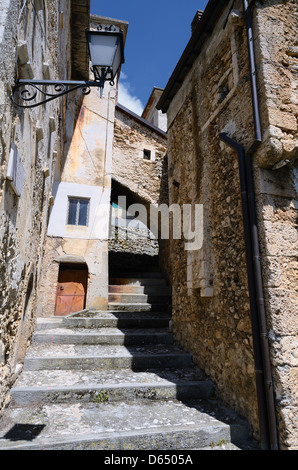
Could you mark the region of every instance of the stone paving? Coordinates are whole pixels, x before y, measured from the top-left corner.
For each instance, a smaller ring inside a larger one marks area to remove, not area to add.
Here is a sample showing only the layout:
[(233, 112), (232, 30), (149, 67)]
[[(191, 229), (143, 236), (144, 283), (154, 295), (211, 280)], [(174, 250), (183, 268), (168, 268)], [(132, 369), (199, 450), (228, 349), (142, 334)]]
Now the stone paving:
[[(11, 390), (11, 401), (0, 422), (0, 449), (58, 449), (139, 450), (196, 449), (238, 449), (250, 446), (247, 423), (230, 410), (214, 400), (214, 385), (203, 373), (194, 366), (191, 356), (174, 343), (172, 336), (165, 324), (158, 328), (156, 320), (164, 320), (169, 325), (170, 316), (166, 306), (163, 312), (138, 312), (135, 305), (126, 306), (125, 312), (82, 312), (62, 318), (39, 319), (32, 343), (25, 360), (23, 371)], [(125, 344), (128, 337), (133, 338), (132, 344)], [(120, 321), (127, 327), (116, 328)]]

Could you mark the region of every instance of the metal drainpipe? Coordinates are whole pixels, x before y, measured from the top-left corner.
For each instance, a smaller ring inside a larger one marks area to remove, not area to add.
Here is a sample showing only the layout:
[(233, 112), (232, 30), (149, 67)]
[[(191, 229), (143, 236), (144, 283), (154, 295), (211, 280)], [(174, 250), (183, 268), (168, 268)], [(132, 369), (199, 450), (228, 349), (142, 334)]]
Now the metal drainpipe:
[(255, 142), (262, 142), (262, 136), (260, 120), (257, 87), (257, 81), (255, 61), (254, 47), (253, 36), (252, 19), (252, 15), (251, 4), (249, 5), (247, 0), (243, 0), (243, 7), (246, 25), (247, 40), (248, 50), (250, 69), (250, 78), (252, 98), (254, 120), (255, 136)]
[(253, 152), (262, 140), (257, 89), (252, 23), (252, 12), (247, 0), (243, 0), (243, 6), (246, 24), (250, 72), (255, 136), (255, 140), (246, 157), (243, 147), (224, 133), (220, 133), (220, 139), (236, 150), (238, 154), (243, 216), (246, 251), (249, 291), (250, 297), (251, 315), (257, 391), (261, 442), (263, 450), (278, 450), (278, 441), (271, 367), (266, 321), (265, 306), (263, 292), (263, 282), (260, 255), (259, 240), (252, 160)]
[(255, 149), (262, 141), (262, 137), (259, 108), (255, 59), (253, 36), (252, 17), (252, 6), (254, 2), (248, 4), (248, 0), (243, 0), (243, 6), (246, 25), (250, 71), (252, 100), (253, 108), (255, 136), (255, 141), (248, 154), (245, 160), (248, 186), (248, 197), (252, 238), (253, 256), (256, 285), (256, 295), (260, 326), (262, 354), (264, 367), (264, 376), (267, 404), (268, 421), (271, 450), (278, 450), (278, 442), (276, 418), (274, 394), (268, 337), (266, 322), (266, 318), (261, 261), (257, 217), (257, 213), (255, 193), (252, 157)]
[(262, 350), (260, 342), (260, 334), (256, 294), (252, 242), (251, 231), (250, 214), (248, 198), (248, 190), (246, 172), (246, 160), (244, 148), (225, 133), (221, 133), (219, 136), (221, 140), (237, 151), (238, 156), (240, 184), (242, 204), (242, 208), (247, 268), (248, 283), (250, 306), (253, 344), (255, 368), (256, 385), (258, 406), (258, 414), (260, 430), (260, 439), (262, 449), (266, 450), (270, 448), (269, 439), (269, 433), (266, 409), (266, 393), (265, 389), (264, 378), (262, 354)]
[(276, 419), (274, 394), (272, 376), (270, 356), (266, 319), (265, 304), (263, 290), (263, 281), (259, 240), (256, 203), (255, 199), (254, 182), (251, 154), (248, 154), (246, 160), (246, 168), (248, 187), (248, 202), (250, 215), (251, 233), (255, 281), (256, 291), (256, 298), (260, 330), (260, 338), (262, 353), (264, 377), (266, 396), (267, 410), (270, 441), (270, 450), (278, 450), (278, 443)]

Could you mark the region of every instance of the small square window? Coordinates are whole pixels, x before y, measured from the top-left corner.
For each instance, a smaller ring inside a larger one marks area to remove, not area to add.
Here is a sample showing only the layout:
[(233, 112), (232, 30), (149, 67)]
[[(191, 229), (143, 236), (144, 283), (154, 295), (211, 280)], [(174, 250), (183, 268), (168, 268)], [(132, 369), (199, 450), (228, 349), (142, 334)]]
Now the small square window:
[(85, 198), (81, 198), (69, 197), (68, 200), (68, 213), (67, 224), (72, 225), (87, 226), (88, 224), (89, 209), (90, 199)]
[(143, 158), (147, 160), (151, 160), (151, 151), (149, 150), (144, 149), (143, 154)]

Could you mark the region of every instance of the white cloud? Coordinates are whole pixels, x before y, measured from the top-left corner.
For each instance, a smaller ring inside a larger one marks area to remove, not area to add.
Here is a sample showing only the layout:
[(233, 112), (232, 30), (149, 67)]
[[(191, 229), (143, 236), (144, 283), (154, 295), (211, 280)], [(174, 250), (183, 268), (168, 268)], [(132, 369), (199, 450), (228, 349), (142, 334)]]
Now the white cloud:
[(130, 86), (128, 82), (122, 82), (121, 78), (127, 79), (126, 75), (122, 74), (122, 77), (121, 77), (119, 82), (118, 97), (118, 102), (133, 112), (139, 115), (141, 115), (143, 111), (144, 107), (140, 99), (133, 95), (130, 90)]

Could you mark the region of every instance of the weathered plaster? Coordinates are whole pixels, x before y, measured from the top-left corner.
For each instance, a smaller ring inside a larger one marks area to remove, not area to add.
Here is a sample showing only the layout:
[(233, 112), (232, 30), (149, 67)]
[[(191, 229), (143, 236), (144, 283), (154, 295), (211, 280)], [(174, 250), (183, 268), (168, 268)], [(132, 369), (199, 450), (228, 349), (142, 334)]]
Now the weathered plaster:
[[(21, 110), (13, 106), (11, 99), (11, 92), (16, 77), (25, 78), (28, 73), (40, 79), (50, 70), (51, 78), (58, 79), (58, 69), (63, 71), (63, 76), (68, 75), (69, 52), (59, 34), (58, 7), (56, 0), (49, 0), (44, 8), (33, 8), (32, 2), (23, 2), (16, 0), (10, 0), (1, 5), (0, 28), (0, 96), (1, 119), (0, 134), (0, 158), (1, 166), (0, 199), (0, 217), (1, 221), (0, 238), (1, 262), (1, 313), (0, 341), (1, 347), (0, 384), (0, 410), (9, 398), (8, 391), (16, 375), (19, 371), (35, 324), (35, 313), (37, 289), (39, 281), (53, 175), (54, 162), (61, 151), (60, 127), (59, 120), (60, 105), (59, 101), (49, 103), (46, 107), (27, 110)], [(17, 170), (23, 177), (16, 193), (12, 180), (7, 178), (8, 166), (14, 147), (19, 159)], [(69, 2), (60, 2), (60, 7), (64, 10), (65, 20), (70, 14)], [(69, 21), (65, 21), (66, 34), (64, 37), (69, 37)], [(16, 70), (16, 58), (20, 67)], [(58, 66), (58, 57), (62, 60)]]

